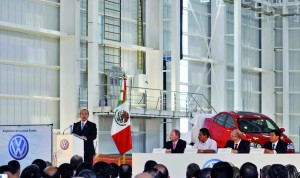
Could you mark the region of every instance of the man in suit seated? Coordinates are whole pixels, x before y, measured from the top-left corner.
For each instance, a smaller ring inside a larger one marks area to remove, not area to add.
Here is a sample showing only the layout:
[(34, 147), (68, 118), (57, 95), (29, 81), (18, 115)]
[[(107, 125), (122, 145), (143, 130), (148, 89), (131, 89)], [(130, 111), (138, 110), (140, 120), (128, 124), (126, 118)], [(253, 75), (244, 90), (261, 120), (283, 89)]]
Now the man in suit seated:
[(198, 149), (198, 153), (216, 153), (217, 151), (217, 145), (216, 141), (210, 138), (210, 134), (208, 129), (206, 128), (202, 128), (201, 127), (198, 138), (200, 140), (194, 144), (193, 147), (194, 148)]
[(186, 147), (186, 141), (180, 139), (180, 131), (175, 129), (174, 129), (172, 130), (171, 131), (169, 137), (170, 137), (170, 141), (166, 142), (167, 143), (163, 146), (168, 150), (170, 150), (171, 153), (183, 153)]
[(228, 140), (225, 146), (225, 148), (232, 148), (232, 153), (249, 153), (250, 151), (250, 142), (246, 140), (242, 140), (242, 132), (240, 130), (236, 129), (231, 132), (231, 140)]
[(268, 154), (285, 153), (287, 153), (287, 146), (288, 144), (284, 141), (280, 139), (281, 135), (281, 131), (279, 130), (272, 130), (270, 133), (270, 141), (266, 142), (264, 146), (265, 150), (265, 153)]

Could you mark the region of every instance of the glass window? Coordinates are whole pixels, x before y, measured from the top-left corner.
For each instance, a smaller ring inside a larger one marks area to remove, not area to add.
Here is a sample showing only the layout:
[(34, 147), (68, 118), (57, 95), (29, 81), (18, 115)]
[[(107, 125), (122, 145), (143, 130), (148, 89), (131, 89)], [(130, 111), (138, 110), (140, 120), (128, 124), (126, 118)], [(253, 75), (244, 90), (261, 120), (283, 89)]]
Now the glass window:
[(233, 127), (235, 130), (236, 126), (234, 120), (235, 119), (231, 116), (228, 116), (226, 121), (225, 124), (225, 128), (228, 128)]
[(214, 122), (222, 126), (224, 126), (224, 123), (227, 117), (227, 114), (219, 114), (214, 120)]

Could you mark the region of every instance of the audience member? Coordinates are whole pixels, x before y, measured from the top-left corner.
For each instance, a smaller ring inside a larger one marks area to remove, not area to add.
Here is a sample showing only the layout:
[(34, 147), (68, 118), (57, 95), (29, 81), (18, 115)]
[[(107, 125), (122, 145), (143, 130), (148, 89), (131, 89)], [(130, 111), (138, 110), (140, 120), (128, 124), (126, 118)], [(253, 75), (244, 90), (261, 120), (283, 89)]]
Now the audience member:
[(230, 136), (231, 138), (231, 140), (228, 140), (225, 146), (225, 148), (232, 148), (232, 153), (249, 153), (250, 151), (250, 142), (242, 139), (242, 132), (240, 130), (236, 129), (232, 131)]
[(217, 145), (216, 141), (210, 138), (210, 134), (208, 129), (206, 128), (201, 128), (199, 132), (198, 139), (200, 140), (193, 145), (193, 149), (194, 148), (198, 149), (198, 153), (213, 153), (217, 152)]
[(10, 166), (13, 172), (12, 173), (17, 177), (21, 176), (20, 175), (20, 163), (16, 160), (12, 160), (8, 162), (8, 166)]
[(162, 178), (169, 178), (169, 173), (167, 167), (162, 164), (156, 164), (158, 165), (154, 166), (154, 168), (158, 169), (162, 174), (163, 175)]
[(212, 169), (213, 168), (205, 168), (201, 170), (200, 169), (199, 175), (198, 173), (197, 178), (210, 178), (211, 173)]
[(274, 164), (270, 166), (268, 173), (268, 178), (287, 178), (288, 174), (286, 169), (285, 166), (284, 166), (280, 164)]
[(96, 178), (95, 174), (90, 170), (86, 169), (82, 170), (81, 170), (78, 175), (78, 177), (89, 178)]
[(294, 165), (289, 164), (285, 166), (288, 173), (288, 174), (287, 178), (297, 178), (298, 174), (298, 170), (297, 169)]
[(151, 169), (154, 168), (155, 165), (157, 165), (157, 162), (153, 160), (149, 160), (145, 163), (144, 167), (144, 171), (142, 172), (146, 172)]
[(119, 173), (118, 174), (119, 166), (115, 163), (109, 163), (109, 167), (111, 170), (111, 178), (117, 178)]
[(131, 165), (127, 164), (123, 164), (119, 166), (119, 178), (131, 178), (132, 176), (132, 169)]
[(78, 175), (80, 172), (81, 171), (85, 169), (91, 170), (92, 169), (92, 165), (90, 163), (86, 162), (81, 162), (83, 163), (79, 164), (76, 170), (76, 172), (75, 176), (79, 176)]
[(168, 151), (169, 149), (171, 153), (184, 153), (184, 151), (186, 147), (186, 141), (185, 141), (181, 139), (180, 138), (180, 131), (175, 129), (174, 129), (172, 130), (171, 131), (169, 137), (170, 137), (170, 141), (166, 142), (164, 146)]
[(77, 166), (83, 162), (83, 158), (82, 157), (78, 155), (73, 155), (75, 156), (72, 156), (70, 160), (70, 164), (71, 164), (73, 168), (74, 174), (75, 175), (77, 167), (79, 167)]
[(38, 166), (39, 168), (40, 175), (42, 176), (44, 172), (44, 170), (46, 167), (46, 162), (44, 160), (40, 159), (36, 159), (31, 163)]
[(265, 150), (265, 153), (268, 154), (285, 153), (287, 153), (287, 143), (284, 141), (280, 139), (281, 135), (281, 131), (279, 130), (272, 130), (270, 133), (270, 141), (266, 142), (264, 146)]
[(240, 174), (242, 178), (258, 178), (258, 171), (256, 165), (252, 164), (254, 163), (247, 162), (243, 164), (240, 169)]
[(200, 167), (195, 163), (192, 163), (188, 165), (187, 168), (186, 174), (186, 178), (191, 178), (195, 177), (194, 178), (198, 175), (200, 171)]
[(163, 175), (158, 169), (154, 168), (151, 169), (147, 171), (150, 175), (152, 175), (153, 178), (162, 178), (163, 176)]
[(102, 177), (109, 178), (111, 177), (111, 170), (109, 164), (105, 162), (101, 161), (97, 162), (92, 166), (92, 170), (95, 174), (97, 178), (100, 174)]
[(268, 178), (268, 172), (271, 165), (267, 165), (263, 167), (260, 171), (260, 178)]
[(62, 178), (69, 178), (73, 177), (74, 173), (72, 165), (68, 163), (64, 163), (60, 165), (59, 168), (58, 167), (61, 177)]
[(232, 178), (233, 176), (233, 171), (231, 165), (227, 162), (219, 162), (214, 164), (211, 172), (211, 178)]
[(30, 165), (26, 167), (25, 168), (22, 172), (20, 177), (23, 178), (41, 178), (40, 169), (37, 165), (33, 164), (31, 165)]
[(241, 177), (240, 174), (240, 169), (237, 167), (232, 165), (233, 174), (233, 178), (240, 178)]
[(153, 176), (150, 176), (152, 175), (146, 172), (141, 173), (137, 174), (134, 178), (153, 178)]
[(45, 168), (43, 172), (43, 178), (60, 178), (60, 174), (58, 168), (53, 166), (49, 166)]

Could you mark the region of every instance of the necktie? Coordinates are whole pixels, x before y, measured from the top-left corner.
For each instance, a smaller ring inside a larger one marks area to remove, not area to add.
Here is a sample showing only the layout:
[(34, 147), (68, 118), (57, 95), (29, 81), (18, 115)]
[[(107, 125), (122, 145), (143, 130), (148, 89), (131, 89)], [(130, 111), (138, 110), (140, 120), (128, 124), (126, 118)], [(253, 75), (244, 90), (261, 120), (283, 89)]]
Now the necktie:
[(84, 125), (83, 121), (81, 125), (81, 130), (83, 130), (84, 126)]
[(235, 144), (234, 150), (238, 150), (238, 144)]
[(272, 150), (275, 150), (275, 144), (272, 144)]
[(176, 143), (174, 141), (173, 143), (173, 149), (177, 148), (176, 147)]

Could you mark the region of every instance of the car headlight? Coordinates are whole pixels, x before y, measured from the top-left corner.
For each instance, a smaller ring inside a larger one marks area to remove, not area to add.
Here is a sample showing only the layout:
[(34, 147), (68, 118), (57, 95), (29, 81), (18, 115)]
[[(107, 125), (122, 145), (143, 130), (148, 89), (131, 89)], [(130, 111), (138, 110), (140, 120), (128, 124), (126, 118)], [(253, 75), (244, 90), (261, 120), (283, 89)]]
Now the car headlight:
[(295, 149), (294, 145), (295, 144), (291, 143), (287, 146), (287, 149), (291, 150), (289, 149)]
[(257, 143), (251, 142), (250, 143), (250, 147), (257, 148), (261, 148), (261, 145)]

